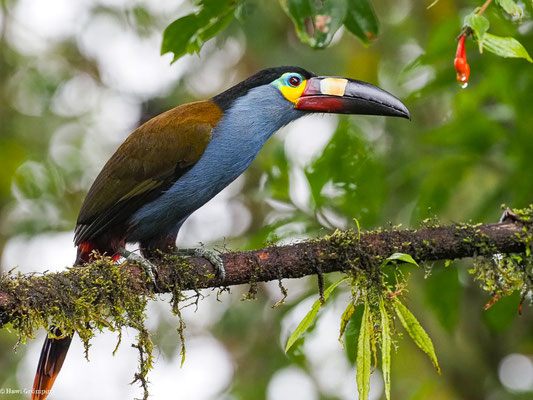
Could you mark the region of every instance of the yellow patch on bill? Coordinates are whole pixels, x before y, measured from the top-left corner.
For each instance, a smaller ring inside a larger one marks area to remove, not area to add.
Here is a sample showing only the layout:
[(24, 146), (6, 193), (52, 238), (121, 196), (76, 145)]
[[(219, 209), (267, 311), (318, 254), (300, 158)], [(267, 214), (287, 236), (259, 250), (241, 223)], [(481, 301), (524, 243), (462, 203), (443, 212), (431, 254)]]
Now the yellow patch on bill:
[(336, 78), (326, 78), (320, 81), (320, 87), (321, 93), (325, 95), (340, 96), (344, 96), (346, 86), (348, 81), (346, 79)]

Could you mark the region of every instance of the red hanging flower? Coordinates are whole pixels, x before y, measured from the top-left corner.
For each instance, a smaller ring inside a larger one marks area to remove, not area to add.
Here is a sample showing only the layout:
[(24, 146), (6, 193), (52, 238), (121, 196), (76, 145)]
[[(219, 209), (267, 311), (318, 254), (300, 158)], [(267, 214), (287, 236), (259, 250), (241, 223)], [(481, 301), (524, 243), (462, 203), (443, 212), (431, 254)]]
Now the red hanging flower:
[(456, 57), (454, 63), (457, 75), (457, 80), (464, 88), (467, 85), (470, 73), (470, 68), (467, 62), (466, 56), (465, 45), (465, 34), (460, 36), (456, 54)]

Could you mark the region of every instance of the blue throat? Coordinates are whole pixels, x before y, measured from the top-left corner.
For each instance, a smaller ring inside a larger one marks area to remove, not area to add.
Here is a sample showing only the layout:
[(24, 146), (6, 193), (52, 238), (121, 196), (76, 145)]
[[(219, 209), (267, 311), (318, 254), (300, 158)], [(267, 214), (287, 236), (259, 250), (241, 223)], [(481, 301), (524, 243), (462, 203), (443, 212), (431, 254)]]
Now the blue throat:
[(169, 190), (152, 202), (145, 205), (134, 213), (130, 221), (134, 227), (128, 238), (129, 243), (155, 237), (176, 234), (188, 216), (207, 202), (244, 172), (255, 158), (264, 144), (277, 130), (300, 117), (306, 115), (304, 112), (294, 109), (293, 104), (286, 100), (277, 88), (271, 85), (263, 85), (250, 90), (246, 95), (236, 100), (213, 130), (212, 138), (200, 160), (185, 174), (178, 179)]

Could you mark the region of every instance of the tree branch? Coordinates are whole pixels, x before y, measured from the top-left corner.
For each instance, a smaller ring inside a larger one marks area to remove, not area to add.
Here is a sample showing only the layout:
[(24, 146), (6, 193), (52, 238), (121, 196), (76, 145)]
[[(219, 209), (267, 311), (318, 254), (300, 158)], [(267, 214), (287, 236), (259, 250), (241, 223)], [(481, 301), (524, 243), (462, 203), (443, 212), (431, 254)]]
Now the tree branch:
[[(181, 290), (227, 286), (289, 278), (297, 278), (312, 274), (339, 271), (355, 271), (379, 268), (383, 259), (397, 252), (409, 254), (418, 262), (491, 255), (499, 253), (523, 253), (531, 239), (531, 223), (527, 217), (520, 221), (511, 212), (503, 222), (492, 224), (459, 224), (421, 228), (417, 230), (392, 230), (362, 233), (352, 231), (338, 232), (326, 237), (283, 246), (275, 246), (252, 251), (226, 253), (221, 255), (226, 268), (226, 277), (222, 282), (215, 276), (213, 267), (207, 260), (198, 257), (180, 258), (173, 256), (162, 256), (156, 263), (158, 267), (157, 286), (164, 292), (171, 292), (177, 288)], [(67, 293), (71, 293), (76, 298), (89, 290), (98, 294), (93, 301), (98, 302), (101, 296), (112, 296), (103, 292), (102, 286), (110, 293), (110, 286), (102, 283), (106, 278), (99, 276), (111, 270), (122, 270), (127, 276), (117, 279), (134, 295), (143, 296), (151, 294), (151, 284), (146, 284), (142, 269), (135, 265), (126, 264), (118, 267), (110, 259), (104, 258), (82, 267), (70, 268), (63, 272), (40, 275), (0, 275), (0, 326), (22, 317), (29, 310), (45, 313), (44, 306), (56, 305), (60, 307)]]

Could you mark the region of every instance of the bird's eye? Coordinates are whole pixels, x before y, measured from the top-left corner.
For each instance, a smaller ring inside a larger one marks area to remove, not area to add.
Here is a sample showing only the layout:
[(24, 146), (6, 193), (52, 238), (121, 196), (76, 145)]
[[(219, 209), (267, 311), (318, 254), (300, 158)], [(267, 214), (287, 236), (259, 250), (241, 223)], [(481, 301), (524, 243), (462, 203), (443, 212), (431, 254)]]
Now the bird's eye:
[(297, 76), (291, 76), (288, 80), (289, 85), (293, 87), (296, 87), (300, 85), (301, 81), (301, 79)]

